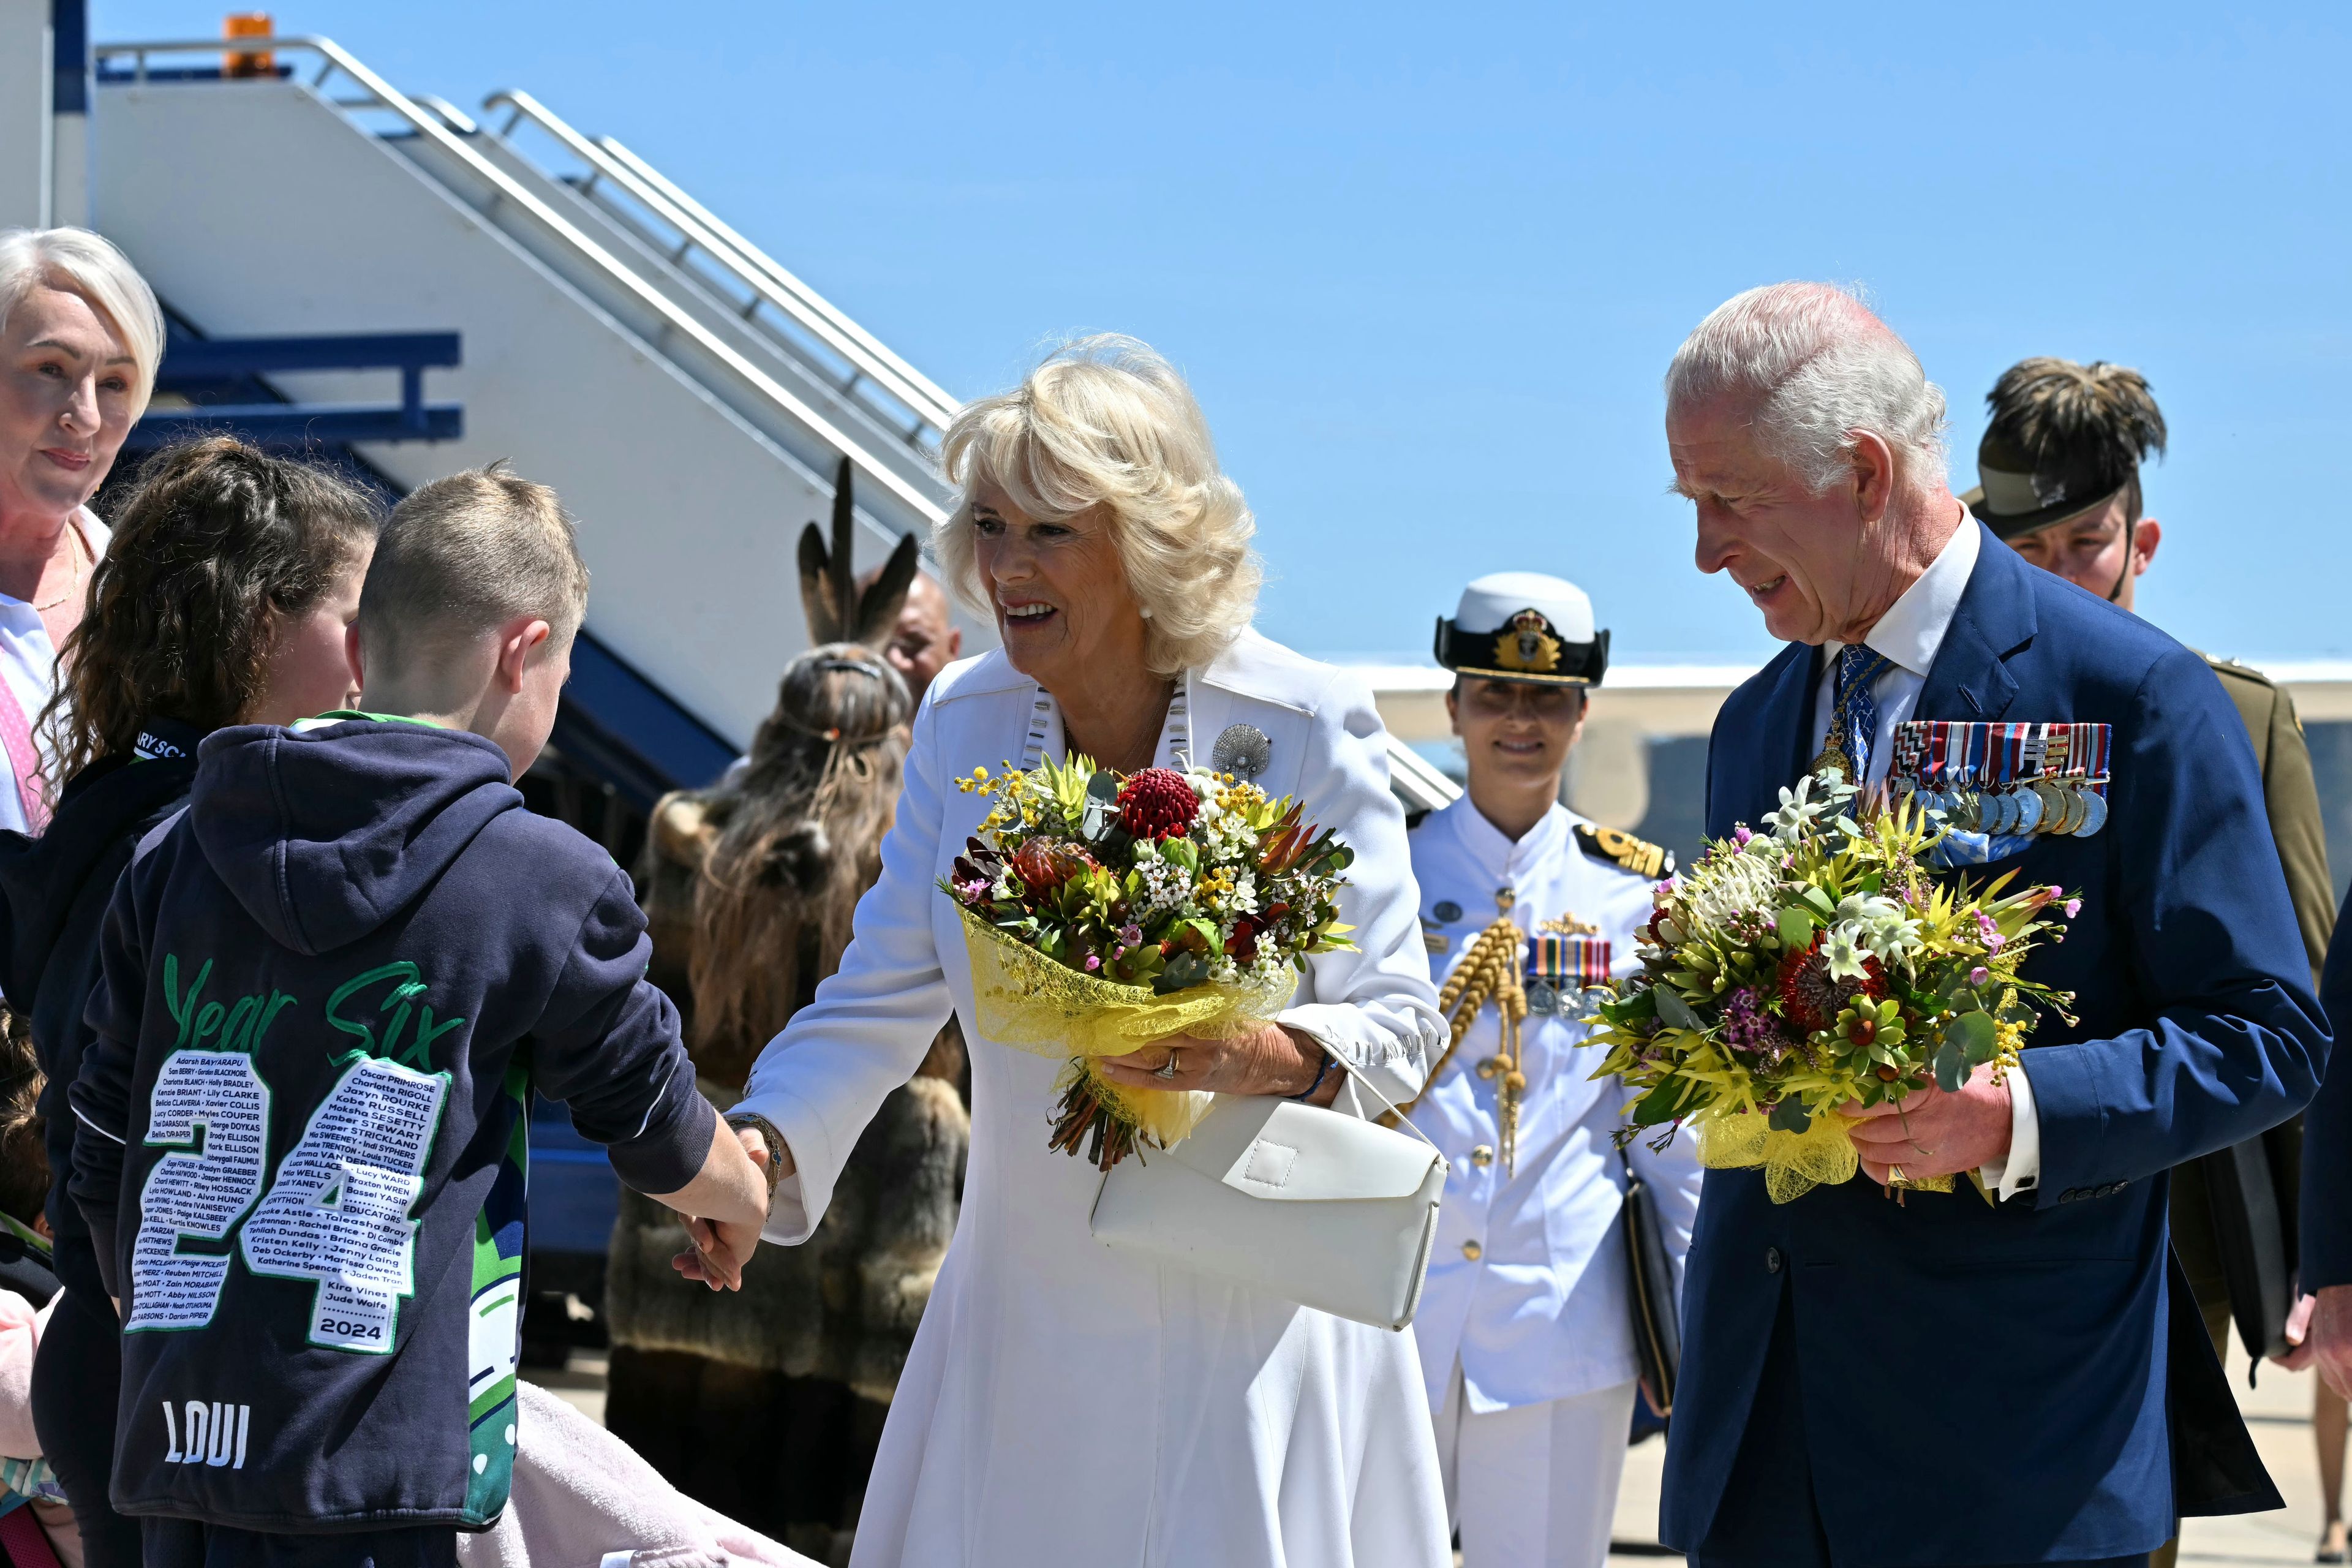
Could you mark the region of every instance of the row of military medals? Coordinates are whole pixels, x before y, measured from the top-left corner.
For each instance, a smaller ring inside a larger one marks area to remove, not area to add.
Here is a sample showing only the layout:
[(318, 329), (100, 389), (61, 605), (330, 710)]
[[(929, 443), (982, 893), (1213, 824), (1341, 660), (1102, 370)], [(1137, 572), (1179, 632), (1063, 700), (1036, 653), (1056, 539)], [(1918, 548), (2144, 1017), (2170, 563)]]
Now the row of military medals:
[(1952, 827), (1993, 837), (2019, 837), (2032, 834), (2088, 837), (2102, 829), (2109, 814), (2106, 797), (2111, 727), (2103, 723), (1972, 722), (1912, 720), (1896, 726), (1892, 773), (1920, 807), (1943, 812)]
[[(1496, 1004), (1500, 1026), (1496, 1054), (1476, 1064), (1477, 1076), (1495, 1083), (1498, 1149), (1507, 1177), (1515, 1172), (1517, 1131), (1528, 1080), (1524, 1070), (1523, 1026), (1527, 1017), (1574, 1014), (1584, 993), (1608, 976), (1609, 943), (1598, 937), (1597, 928), (1569, 916), (1541, 922), (1531, 935), (1523, 932), (1513, 917), (1516, 891), (1507, 886), (1496, 891), (1498, 918), (1469, 942), (1439, 994), (1440, 1010), (1450, 1021), (1449, 1057), (1489, 999)], [(1520, 952), (1522, 939), (1529, 944), (1523, 977)], [(1442, 1058), (1431, 1074), (1433, 1082), (1444, 1065)]]
[[(1994, 838), (2021, 838), (2034, 835), (2088, 837), (2099, 832), (2107, 819), (2111, 726), (2105, 723), (1914, 721), (1895, 725), (1887, 788), (1909, 795), (1916, 808), (1941, 813), (1948, 828)], [(1831, 739), (1813, 762), (1813, 772), (1832, 769), (1852, 781), (1854, 772), (1839, 723), (1832, 723)]]

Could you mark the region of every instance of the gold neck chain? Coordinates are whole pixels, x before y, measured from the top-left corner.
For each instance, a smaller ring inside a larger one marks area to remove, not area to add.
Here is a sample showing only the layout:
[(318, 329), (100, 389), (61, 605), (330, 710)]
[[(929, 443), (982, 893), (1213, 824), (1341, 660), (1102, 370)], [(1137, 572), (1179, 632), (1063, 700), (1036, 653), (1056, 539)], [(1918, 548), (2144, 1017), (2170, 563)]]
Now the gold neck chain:
[(46, 604), (36, 604), (31, 606), (37, 614), (44, 614), (63, 605), (80, 587), (83, 576), (82, 559), (85, 548), (81, 541), (80, 532), (72, 518), (68, 517), (65, 524), (72, 566), (68, 586), (58, 597)]

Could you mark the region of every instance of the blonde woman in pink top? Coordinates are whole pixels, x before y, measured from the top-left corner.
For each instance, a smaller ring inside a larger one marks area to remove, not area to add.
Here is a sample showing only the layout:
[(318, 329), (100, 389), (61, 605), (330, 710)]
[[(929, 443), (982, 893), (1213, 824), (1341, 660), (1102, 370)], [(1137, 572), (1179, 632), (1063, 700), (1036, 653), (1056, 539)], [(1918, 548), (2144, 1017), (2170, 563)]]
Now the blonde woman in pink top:
[(56, 680), (56, 650), (82, 616), (90, 574), (107, 543), (108, 530), (85, 505), (105, 479), (131, 426), (147, 406), (163, 348), (163, 321), (153, 293), (122, 253), (99, 235), (79, 228), (0, 232), (0, 750), (5, 752), (8, 776), (0, 779), (0, 827), (37, 833), (47, 820), (50, 798), (30, 720), (47, 704)]

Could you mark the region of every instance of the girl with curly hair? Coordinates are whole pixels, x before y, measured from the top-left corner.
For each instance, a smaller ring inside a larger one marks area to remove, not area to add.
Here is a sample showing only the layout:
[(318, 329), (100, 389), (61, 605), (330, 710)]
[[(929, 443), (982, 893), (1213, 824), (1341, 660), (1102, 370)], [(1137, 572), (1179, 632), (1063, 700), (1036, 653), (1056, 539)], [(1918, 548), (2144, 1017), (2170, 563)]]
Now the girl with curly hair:
[(169, 448), (152, 458), (116, 517), (109, 547), (93, 572), (87, 611), (60, 650), (65, 678), (40, 720), (58, 790), (56, 815), (39, 838), (0, 832), (0, 976), (11, 1011), (29, 1021), (50, 1174), (45, 1216), (62, 1292), (35, 1362), (31, 1402), (46, 1456), (73, 1510), (89, 1568), (137, 1564), (141, 1532), (107, 1505), (120, 1362), (117, 1319), (100, 1280), (89, 1233), (65, 1191), (75, 1121), (64, 1100), (84, 1047), (83, 1007), (97, 979), (98, 934), (116, 880), (142, 837), (181, 805), (194, 773), (198, 743), (208, 731), (229, 724), (285, 724), (351, 703), (357, 681), (345, 645), (380, 519), (375, 500), (329, 471), (219, 437)]

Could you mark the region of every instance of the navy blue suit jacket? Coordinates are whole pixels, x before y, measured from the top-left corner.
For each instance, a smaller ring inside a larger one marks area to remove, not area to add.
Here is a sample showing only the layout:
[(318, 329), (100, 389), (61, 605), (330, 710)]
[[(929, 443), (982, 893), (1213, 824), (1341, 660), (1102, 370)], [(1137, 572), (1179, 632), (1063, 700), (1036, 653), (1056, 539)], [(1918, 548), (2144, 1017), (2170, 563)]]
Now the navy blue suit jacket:
[[(2300, 1289), (2308, 1294), (2331, 1286), (2352, 1285), (2352, 1063), (2339, 1063), (2329, 1072), (2305, 1114), (2303, 1158), (2299, 1273)], [(2352, 935), (2331, 942), (2321, 982), (2320, 1001), (2338, 1038), (2352, 1020)], [(2352, 898), (2347, 898), (2343, 915), (2352, 918)]]
[[(2113, 725), (2111, 819), (2092, 838), (2038, 837), (2023, 854), (1983, 870), (2081, 890), (2084, 902), (2064, 942), (2030, 958), (2028, 974), (2076, 994), (2079, 1025), (2045, 1018), (2022, 1058), (2038, 1105), (2042, 1165), (2038, 1189), (1991, 1207), (1963, 1180), (1952, 1194), (1911, 1194), (1900, 1207), (1862, 1178), (1776, 1206), (1755, 1171), (1709, 1172), (1685, 1279), (1685, 1363), (1672, 1426), (1662, 1509), (1663, 1539), (1686, 1552), (1704, 1541), (1738, 1452), (1783, 1294), (1789, 1300), (1815, 1500), (1836, 1558), (1899, 1567), (2099, 1559), (2152, 1550), (2173, 1533), (2174, 1504), (2166, 1413), (2167, 1170), (2282, 1122), (2311, 1096), (2328, 1047), (2247, 738), (2230, 699), (2200, 658), (2145, 623), (2028, 563), (1989, 533), (1914, 717), (1960, 721), (2104, 721)], [(1726, 701), (1710, 742), (1708, 833), (1759, 822), (1811, 760), (1818, 649), (1792, 644)]]

